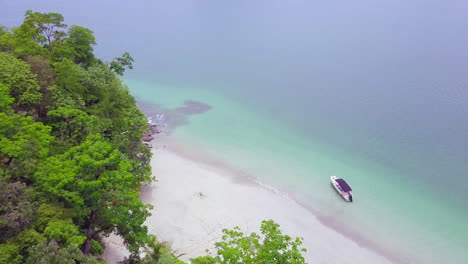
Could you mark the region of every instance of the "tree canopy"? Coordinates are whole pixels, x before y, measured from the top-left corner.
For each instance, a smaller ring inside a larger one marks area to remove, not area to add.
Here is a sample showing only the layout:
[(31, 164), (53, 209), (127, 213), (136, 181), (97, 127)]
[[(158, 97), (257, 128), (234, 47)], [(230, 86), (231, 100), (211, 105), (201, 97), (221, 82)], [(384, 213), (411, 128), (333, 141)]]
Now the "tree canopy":
[(134, 176), (130, 173), (131, 167), (125, 156), (98, 135), (92, 133), (82, 145), (71, 148), (63, 154), (48, 158), (36, 175), (36, 180), (45, 192), (63, 201), (86, 219), (86, 240), (84, 253), (89, 253), (92, 239), (101, 232), (107, 234), (114, 231), (122, 236), (132, 250), (136, 250), (146, 242), (147, 238), (146, 234), (147, 228), (142, 224), (149, 214), (147, 210), (148, 206), (144, 205), (138, 198), (139, 193), (133, 188), (137, 187), (138, 182)]
[(63, 248), (59, 246), (56, 242), (52, 240), (51, 242), (43, 242), (32, 247), (28, 258), (25, 263), (28, 264), (78, 264), (76, 263), (85, 264), (97, 264), (101, 262), (95, 257), (91, 256), (83, 255), (79, 249), (75, 247), (67, 247)]
[(9, 182), (0, 178), (0, 232), (2, 235), (0, 241), (5, 240), (18, 233), (26, 227), (32, 221), (35, 214), (36, 205), (34, 201), (32, 201), (32, 190), (27, 188), (26, 184), (18, 182)]
[(282, 234), (278, 224), (271, 220), (261, 222), (261, 234), (253, 233), (246, 235), (237, 227), (231, 230), (225, 229), (223, 231), (222, 241), (215, 243), (216, 252), (216, 256), (212, 257), (211, 256), (199, 257), (191, 260), (192, 264), (231, 264), (235, 263), (254, 264), (260, 263), (279, 264), (301, 264), (306, 263), (302, 253), (306, 251), (304, 248), (301, 248), (302, 242), (302, 238), (293, 238), (287, 235)]
[(31, 111), (35, 105), (39, 102), (42, 96), (40, 92), (40, 86), (39, 86), (35, 75), (31, 73), (29, 64), (21, 60), (14, 57), (13, 55), (5, 53), (0, 53), (0, 83), (7, 87), (10, 92), (11, 97), (15, 99), (14, 106), (17, 110), (20, 107), (27, 111)]
[[(119, 78), (128, 69), (133, 69), (134, 58), (127, 52), (108, 63), (97, 59), (93, 52), (96, 41), (92, 30), (76, 25), (68, 27), (60, 13), (42, 13), (27, 10), (22, 25), (9, 29), (0, 25), (0, 263), (88, 264), (105, 263), (99, 258), (104, 249), (103, 238), (113, 233), (122, 237), (128, 250), (133, 254), (122, 263), (137, 263), (182, 264), (165, 245), (149, 234), (144, 222), (150, 214), (150, 206), (139, 200), (141, 184), (152, 180), (150, 164), (151, 151), (143, 142), (142, 137), (148, 128), (146, 118), (136, 106), (136, 101)], [(278, 225), (271, 221), (262, 223), (262, 235), (252, 234), (246, 237), (238, 229), (226, 230), (222, 241), (216, 244), (217, 255), (193, 259), (192, 263), (304, 263), (300, 253), (301, 238), (293, 239), (281, 233)]]
[[(148, 216), (150, 207), (139, 200), (141, 182), (151, 180), (149, 164), (150, 151), (143, 143), (141, 138), (146, 129), (146, 118), (136, 106), (135, 101), (118, 77), (124, 72), (94, 57), (93, 50), (96, 40), (91, 30), (77, 25), (68, 27), (60, 13), (42, 13), (29, 10), (25, 14), (24, 23), (11, 29), (0, 27), (0, 263), (102, 263), (98, 256), (103, 252), (103, 237), (113, 232), (123, 237), (126, 244), (132, 252), (137, 252), (150, 238), (143, 223)], [(119, 65), (131, 69), (133, 60), (129, 53), (125, 53)]]
[(133, 69), (133, 64), (134, 60), (128, 52), (126, 52), (120, 57), (118, 57), (113, 60), (110, 64), (110, 68), (119, 75), (123, 75), (124, 72), (126, 68)]
[(96, 43), (95, 38), (92, 31), (86, 28), (78, 26), (71, 26), (68, 31), (68, 38), (65, 39), (65, 44), (69, 46), (73, 50), (74, 60), (75, 63), (84, 66), (90, 66), (94, 58), (93, 51), (93, 47)]
[(26, 11), (24, 23), (36, 29), (33, 39), (40, 44), (51, 49), (51, 42), (64, 36), (64, 32), (61, 30), (67, 26), (63, 24), (64, 18), (61, 14), (57, 13), (48, 13), (32, 12), (32, 10)]
[(9, 175), (24, 179), (28, 179), (28, 173), (32, 172), (35, 165), (48, 155), (49, 151), (49, 145), (54, 138), (50, 135), (51, 128), (40, 122), (34, 122), (32, 117), (23, 117), (17, 114), (9, 115), (5, 113), (0, 113), (0, 167), (2, 170), (0, 174), (5, 176)]

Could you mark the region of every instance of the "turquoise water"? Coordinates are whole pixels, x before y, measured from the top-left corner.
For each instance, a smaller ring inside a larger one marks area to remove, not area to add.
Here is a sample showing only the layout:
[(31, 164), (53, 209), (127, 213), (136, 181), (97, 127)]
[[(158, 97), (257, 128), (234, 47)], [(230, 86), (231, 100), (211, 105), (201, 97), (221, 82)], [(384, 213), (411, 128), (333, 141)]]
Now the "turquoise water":
[[(230, 165), (241, 169), (265, 183), (293, 193), (332, 224), (364, 242), (364, 246), (377, 247), (385, 253), (399, 255), (401, 262), (432, 263), (463, 263), (467, 256), (465, 250), (468, 231), (465, 227), (465, 220), (468, 215), (463, 209), (435, 194), (437, 189), (429, 184), (420, 183), (419, 179), (382, 166), (375, 162), (337, 148), (332, 145), (317, 139), (304, 137), (297, 131), (288, 126), (260, 113), (254, 109), (223, 94), (208, 89), (175, 87), (133, 80), (126, 80), (137, 98), (144, 98), (167, 108), (176, 108), (181, 106), (185, 100), (195, 100), (209, 104), (213, 108), (204, 114), (191, 116), (188, 123), (176, 129), (172, 136), (189, 143), (193, 146), (215, 156)], [(343, 203), (329, 186), (329, 175), (342, 175), (349, 180), (355, 190), (355, 201), (352, 205)]]
[[(194, 100), (210, 105), (211, 109), (204, 114), (190, 116), (171, 135), (195, 147), (208, 152), (264, 182), (291, 193), (334, 227), (385, 253), (404, 256), (399, 262), (434, 263), (468, 263), (468, 229), (464, 224), (468, 216), (468, 150), (468, 16), (468, 2), (461, 0), (447, 2), (432, 0), (332, 1), (276, 0), (203, 1), (193, 0), (161, 1), (64, 1), (58, 0), (36, 1), (28, 0), (14, 1), (0, 0), (0, 23), (9, 26), (18, 25), (26, 9), (63, 13), (68, 23), (92, 28), (97, 38), (96, 54), (107, 60), (127, 50), (136, 58), (135, 69), (125, 76), (131, 92), (140, 98), (170, 108), (181, 107), (185, 100)], [(328, 180), (331, 174), (347, 178), (355, 191), (355, 204), (344, 204), (330, 188)]]

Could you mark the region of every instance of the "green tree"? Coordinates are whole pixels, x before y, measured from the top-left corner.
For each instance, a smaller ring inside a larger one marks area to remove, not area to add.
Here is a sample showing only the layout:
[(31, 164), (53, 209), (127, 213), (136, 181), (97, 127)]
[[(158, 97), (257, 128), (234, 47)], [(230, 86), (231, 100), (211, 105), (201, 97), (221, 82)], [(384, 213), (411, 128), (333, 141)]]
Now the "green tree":
[(9, 31), (5, 26), (1, 25), (0, 26), (0, 37), (4, 34), (8, 32)]
[(8, 115), (5, 113), (0, 113), (0, 167), (2, 170), (0, 173), (6, 175), (8, 170), (11, 175), (25, 179), (34, 171), (38, 161), (46, 157), (48, 153), (50, 144), (53, 138), (50, 134), (51, 128), (39, 122), (33, 122), (32, 117), (22, 117), (18, 115)]
[(196, 258), (190, 261), (194, 264), (226, 264), (243, 263), (247, 264), (254, 263), (284, 264), (288, 263), (295, 264), (307, 263), (301, 253), (307, 251), (301, 247), (302, 243), (302, 238), (296, 238), (294, 239), (287, 235), (283, 235), (278, 224), (271, 220), (261, 222), (261, 236), (255, 233), (245, 236), (237, 226), (231, 230), (223, 229), (224, 234), (221, 242), (214, 243), (217, 251), (215, 258), (208, 256)]
[(61, 248), (58, 243), (53, 240), (49, 242), (43, 242), (31, 248), (29, 255), (25, 263), (28, 264), (94, 264), (103, 263), (94, 257), (84, 255), (78, 248), (71, 246)]
[(14, 101), (14, 97), (13, 99), (10, 95), (10, 89), (5, 85), (0, 83), (0, 112), (10, 112), (11, 110), (10, 104), (11, 105)]
[(32, 193), (31, 189), (27, 188), (25, 184), (20, 182), (13, 182), (11, 183), (0, 177), (0, 242), (4, 242), (9, 238), (18, 233), (28, 226), (31, 222), (35, 214), (35, 209), (36, 205), (32, 198)]
[(128, 52), (124, 52), (122, 56), (120, 57), (115, 58), (110, 64), (110, 66), (111, 70), (112, 70), (119, 75), (122, 76), (126, 68), (131, 69), (133, 69), (133, 64), (134, 60)]
[(31, 247), (36, 245), (46, 240), (42, 233), (37, 232), (34, 228), (30, 228), (23, 231), (16, 236), (12, 241), (14, 244), (19, 246), (21, 257), (22, 255), (26, 259), (29, 254), (29, 250)]
[[(89, 263), (81, 251), (87, 254), (99, 254), (103, 252), (101, 237), (113, 232), (122, 236), (133, 255), (137, 256), (138, 249), (148, 242), (147, 229), (143, 224), (149, 213), (149, 207), (138, 200), (141, 182), (150, 180), (150, 151), (140, 140), (146, 128), (146, 118), (136, 106), (134, 99), (118, 77), (128, 68), (132, 68), (133, 59), (127, 52), (107, 65), (93, 56), (93, 49), (96, 41), (91, 30), (79, 26), (65, 27), (63, 15), (56, 13), (41, 13), (28, 10), (21, 26), (9, 29), (0, 26), (0, 244), (0, 263), (70, 263)], [(166, 247), (153, 252), (153, 258), (159, 254), (159, 264), (176, 263), (174, 257)]]
[[(191, 259), (191, 263), (194, 264), (217, 264), (221, 262), (218, 262), (216, 258), (209, 256), (201, 256), (203, 257), (198, 257), (194, 259)], [(238, 263), (236, 262), (235, 262), (233, 263)]]
[(65, 59), (75, 60), (74, 59), (74, 55), (75, 53), (72, 47), (71, 47), (66, 43), (66, 39), (64, 38), (65, 39), (56, 40), (52, 41), (51, 46), (51, 50), (50, 57), (52, 62), (59, 62)]
[(25, 18), (23, 24), (18, 27), (12, 29), (11, 32), (4, 29), (1, 30), (0, 39), (0, 51), (6, 51), (11, 52), (20, 57), (24, 57), (28, 55), (46, 55), (51, 48), (51, 42), (55, 39), (61, 39), (66, 35), (64, 31), (60, 30), (66, 27), (63, 23), (63, 15), (56, 13), (41, 13), (28, 10), (25, 14)]
[(68, 33), (68, 38), (66, 38), (65, 43), (73, 50), (74, 58), (74, 63), (87, 67), (91, 65), (94, 58), (93, 51), (93, 47), (96, 43), (95, 38), (92, 31), (86, 28), (74, 25), (69, 28)]
[(51, 48), (51, 42), (55, 39), (64, 37), (65, 33), (60, 29), (64, 29), (67, 25), (63, 24), (64, 18), (61, 14), (57, 13), (48, 13), (32, 12), (32, 10), (28, 10), (25, 14), (24, 24), (26, 24), (37, 30), (35, 35), (34, 33), (33, 39), (37, 42), (47, 47)]
[(84, 93), (84, 87), (80, 84), (80, 79), (82, 72), (82, 68), (75, 64), (70, 60), (65, 58), (64, 60), (60, 62), (55, 64), (55, 70), (57, 73), (57, 85), (61, 86), (65, 90), (69, 93), (76, 94), (80, 95)]
[(70, 221), (72, 219), (77, 219), (77, 213), (72, 209), (68, 208), (64, 208), (61, 204), (57, 203), (41, 203), (38, 208), (38, 214), (35, 220), (34, 224), (34, 228), (39, 231), (43, 232), (49, 223), (58, 220)]
[(90, 254), (92, 240), (99, 234), (107, 234), (115, 232), (123, 237), (130, 250), (135, 251), (148, 241), (147, 227), (143, 225), (144, 221), (149, 214), (148, 210), (149, 206), (142, 203), (139, 199), (138, 182), (130, 172), (131, 166), (125, 157), (109, 143), (102, 140), (100, 135), (90, 135), (85, 142), (78, 146), (70, 148), (65, 154), (50, 157), (36, 174), (36, 180), (42, 187), (43, 191), (58, 199), (63, 200), (69, 208), (73, 208), (86, 219), (84, 226), (86, 238), (83, 247), (83, 253)]
[(124, 258), (125, 259), (117, 263), (121, 264), (187, 264), (176, 257), (174, 255), (167, 244), (157, 241), (156, 237), (151, 236), (147, 244), (143, 248), (143, 258), (139, 252), (132, 254), (128, 257)]
[(153, 236), (151, 236), (150, 240), (144, 248), (143, 246), (144, 257), (140, 261), (141, 264), (183, 264), (186, 263), (176, 258), (171, 251), (169, 246), (165, 243), (160, 242)]
[(78, 227), (73, 224), (71, 220), (65, 221), (67, 220), (56, 220), (49, 222), (47, 226), (44, 231), (44, 235), (50, 240), (54, 240), (63, 246), (69, 246), (80, 247), (83, 243), (86, 237), (82, 235)]
[(97, 128), (98, 127), (97, 120), (96, 116), (89, 115), (83, 111), (69, 106), (65, 107), (60, 107), (54, 110), (48, 111), (48, 119), (49, 123), (53, 128), (53, 134), (60, 140), (61, 144), (70, 145), (70, 144), (77, 145), (81, 143), (87, 136), (88, 134), (93, 133), (99, 132)]
[(6, 52), (13, 53), (15, 49), (14, 45), (13, 47), (13, 42), (14, 36), (11, 30), (9, 30), (5, 27), (4, 26), (0, 26), (0, 52)]
[(36, 78), (40, 87), (41, 87), (41, 92), (44, 93), (46, 88), (52, 86), (55, 82), (56, 74), (50, 62), (46, 57), (37, 55), (35, 56), (28, 56), (24, 59), (30, 66), (31, 72), (36, 75)]
[[(65, 59), (62, 61), (54, 64), (55, 70), (57, 74), (57, 78), (56, 83), (57, 87), (55, 92), (56, 96), (58, 94), (59, 98), (56, 98), (56, 102), (60, 98), (67, 98), (69, 103), (72, 104), (67, 106), (70, 106), (80, 108), (84, 107), (84, 102), (82, 97), (85, 93), (86, 89), (81, 83), (80, 79), (83, 71), (81, 67), (75, 64), (70, 59)], [(57, 105), (60, 106), (65, 106), (63, 105)]]
[(12, 243), (3, 243), (5, 244), (0, 244), (0, 263), (11, 264), (19, 264), (23, 263), (23, 257), (20, 253), (20, 246)]
[(151, 173), (149, 165), (151, 154), (148, 148), (142, 143), (141, 138), (147, 127), (147, 121), (145, 116), (136, 106), (135, 100), (131, 95), (128, 90), (116, 76), (106, 65), (93, 65), (86, 70), (82, 76), (82, 84), (88, 89), (85, 98), (88, 112), (97, 117), (98, 129), (104, 137), (110, 140), (122, 153), (126, 154), (132, 164), (132, 173), (141, 181), (147, 181), (151, 180)]
[(82, 95), (85, 101), (87, 106), (92, 106), (98, 103), (108, 95), (108, 94), (113, 92), (115, 75), (106, 66), (101, 64), (91, 66), (82, 72), (81, 79), (82, 84), (87, 88), (87, 93)]
[(40, 92), (42, 96), (41, 100), (37, 107), (37, 112), (40, 119), (44, 120), (46, 116), (48, 108), (51, 107), (52, 100), (49, 88), (55, 84), (56, 76), (57, 75), (52, 66), (49, 60), (45, 57), (36, 55), (37, 56), (28, 56), (24, 59), (30, 66), (31, 72), (36, 75), (36, 78), (40, 87)]
[(29, 64), (22, 61), (7, 53), (0, 52), (0, 84), (6, 85), (10, 92), (10, 94), (15, 100), (13, 105), (16, 110), (30, 110), (40, 101), (41, 97), (40, 88), (35, 77), (37, 76), (31, 73)]
[(6, 51), (11, 52), (15, 55), (19, 57), (23, 57), (29, 55), (47, 55), (47, 49), (42, 46), (37, 42), (35, 40), (38, 36), (37, 30), (32, 26), (28, 24), (24, 23), (20, 26), (12, 29), (11, 32), (12, 33), (8, 32), (2, 35), (0, 39), (0, 44), (2, 51)]

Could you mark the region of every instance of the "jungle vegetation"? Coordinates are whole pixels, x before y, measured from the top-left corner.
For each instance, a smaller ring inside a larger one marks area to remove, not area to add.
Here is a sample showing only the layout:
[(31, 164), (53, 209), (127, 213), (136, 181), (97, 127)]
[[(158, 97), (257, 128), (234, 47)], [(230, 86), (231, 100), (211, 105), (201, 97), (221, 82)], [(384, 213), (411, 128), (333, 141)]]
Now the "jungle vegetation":
[[(150, 165), (151, 152), (141, 139), (147, 128), (146, 116), (135, 106), (135, 100), (119, 78), (128, 69), (132, 69), (134, 60), (128, 52), (108, 63), (97, 58), (92, 51), (97, 42), (91, 30), (77, 25), (66, 25), (62, 14), (33, 12), (29, 10), (25, 14), (23, 23), (17, 27), (9, 29), (0, 25), (0, 263), (18, 264), (23, 263), (81, 263), (85, 264), (104, 263), (100, 256), (104, 250), (102, 238), (112, 233), (121, 236), (132, 254), (121, 263), (183, 263), (172, 254), (169, 248), (149, 234), (144, 222), (150, 214), (151, 206), (141, 202), (139, 198), (141, 184), (152, 180)], [(191, 259), (193, 264), (212, 263), (304, 263), (301, 253), (301, 238), (294, 239), (281, 233), (277, 224), (270, 220), (262, 223), (261, 235), (253, 234), (246, 236), (237, 229), (226, 230), (222, 241), (215, 244), (217, 251), (208, 256)]]

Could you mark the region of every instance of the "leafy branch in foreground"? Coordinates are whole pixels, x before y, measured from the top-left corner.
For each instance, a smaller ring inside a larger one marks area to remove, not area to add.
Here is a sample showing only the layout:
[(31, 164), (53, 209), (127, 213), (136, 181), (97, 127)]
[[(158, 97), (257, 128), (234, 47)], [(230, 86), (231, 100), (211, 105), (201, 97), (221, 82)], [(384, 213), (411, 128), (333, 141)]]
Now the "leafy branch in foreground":
[(283, 235), (278, 225), (272, 220), (263, 220), (261, 226), (261, 235), (253, 233), (247, 236), (242, 233), (238, 226), (231, 230), (225, 229), (223, 231), (222, 241), (215, 243), (215, 247), (217, 251), (214, 257), (209, 256), (199, 257), (191, 260), (191, 264), (230, 264), (234, 263), (255, 264), (259, 263), (278, 264), (301, 264), (306, 263), (302, 253), (307, 251), (305, 248), (301, 248), (303, 238), (293, 238), (287, 235)]

